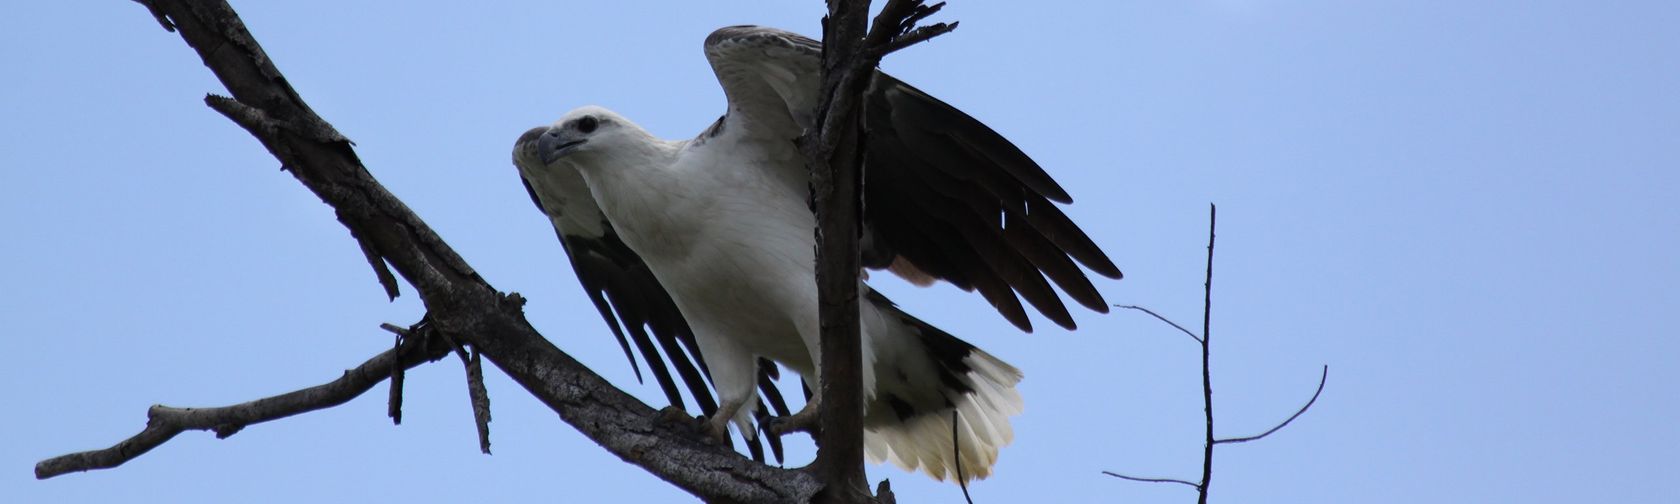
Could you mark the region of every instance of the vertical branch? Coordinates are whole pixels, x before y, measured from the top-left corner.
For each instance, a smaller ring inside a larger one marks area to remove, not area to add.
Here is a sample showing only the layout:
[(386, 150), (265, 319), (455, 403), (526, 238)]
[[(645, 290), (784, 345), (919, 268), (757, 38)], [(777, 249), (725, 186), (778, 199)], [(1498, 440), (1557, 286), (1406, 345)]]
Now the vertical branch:
[[(818, 478), (826, 485), (818, 500), (829, 502), (866, 502), (869, 498), (863, 462), (862, 421), (863, 404), (861, 339), (857, 273), (861, 267), (859, 236), (861, 215), (862, 139), (858, 102), (862, 92), (860, 73), (873, 71), (873, 64), (864, 69), (854, 63), (860, 55), (867, 26), (869, 0), (828, 0), (829, 11), (823, 29), (823, 97), (817, 115), (816, 131), (806, 133), (807, 159), (812, 172), (812, 204), (818, 223), (816, 231), (816, 279), (819, 294), (820, 348), (819, 430), (816, 437), (819, 450), (814, 465)], [(815, 132), (817, 142), (807, 140)]]
[(940, 23), (918, 28), (915, 23), (938, 11), (944, 3), (927, 6), (920, 0), (889, 0), (870, 27), (868, 19), (870, 0), (827, 0), (829, 14), (824, 18), (822, 76), (822, 98), (814, 115), (815, 125), (803, 133), (798, 142), (811, 172), (811, 206), (816, 218), (816, 263), (820, 320), (819, 417), (816, 439), (819, 449), (814, 469), (826, 488), (816, 499), (821, 502), (870, 502), (863, 464), (863, 408), (861, 333), (859, 323), (858, 274), (861, 269), (860, 240), (863, 209), (861, 190), (864, 178), (865, 133), (862, 129), (863, 96), (883, 55), (953, 30), (957, 24)]
[(1210, 203), (1210, 216), (1209, 237), (1207, 249), (1207, 262), (1204, 286), (1204, 302), (1203, 329), (1200, 341), (1201, 349), (1204, 408), (1206, 422), (1203, 471), (1198, 490), (1198, 504), (1206, 504), (1208, 490), (1212, 472), (1214, 447), (1216, 443), (1214, 432), (1214, 420), (1210, 365), (1210, 341), (1211, 299), (1217, 207)]

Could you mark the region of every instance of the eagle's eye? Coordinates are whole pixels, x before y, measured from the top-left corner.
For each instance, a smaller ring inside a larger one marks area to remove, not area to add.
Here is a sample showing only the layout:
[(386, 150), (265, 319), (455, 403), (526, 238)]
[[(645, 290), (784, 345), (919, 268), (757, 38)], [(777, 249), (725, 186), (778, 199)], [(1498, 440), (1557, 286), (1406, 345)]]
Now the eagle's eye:
[(577, 125), (578, 131), (586, 134), (594, 131), (599, 125), (599, 120), (593, 116), (585, 116), (577, 121)]

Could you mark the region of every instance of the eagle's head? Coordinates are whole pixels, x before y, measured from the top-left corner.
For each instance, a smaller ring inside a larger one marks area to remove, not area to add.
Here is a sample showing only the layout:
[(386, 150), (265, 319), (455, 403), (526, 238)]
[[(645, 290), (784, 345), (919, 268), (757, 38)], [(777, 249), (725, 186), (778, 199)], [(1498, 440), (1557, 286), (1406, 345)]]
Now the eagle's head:
[(627, 155), (635, 155), (654, 142), (654, 138), (643, 129), (614, 112), (599, 106), (585, 106), (569, 112), (550, 126), (531, 129), (522, 135), (514, 147), (515, 162), (529, 166), (547, 166), (566, 161), (581, 167), (601, 164), (600, 162)]

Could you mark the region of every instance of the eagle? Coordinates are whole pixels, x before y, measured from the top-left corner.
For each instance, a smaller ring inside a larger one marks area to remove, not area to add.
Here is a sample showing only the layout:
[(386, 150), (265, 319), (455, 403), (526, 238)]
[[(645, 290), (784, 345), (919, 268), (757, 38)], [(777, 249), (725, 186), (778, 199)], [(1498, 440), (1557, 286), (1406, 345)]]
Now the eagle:
[[(733, 25), (711, 33), (704, 42), (705, 54), (728, 100), (727, 112), (693, 139), (661, 140), (613, 110), (584, 105), (520, 136), (513, 149), (514, 163), (532, 200), (551, 222), (581, 284), (635, 366), (629, 347), (634, 343), (674, 405), (681, 405), (678, 389), (657, 353), (663, 351), (701, 407), (707, 432), (722, 438), (733, 424), (759, 454), (752, 422), (767, 419), (766, 398), (792, 426), (814, 421), (819, 401), (819, 326), (814, 254), (815, 218), (807, 202), (811, 174), (794, 140), (812, 125), (821, 87), (821, 44), (811, 38), (772, 28)], [(1081, 267), (1116, 280), (1122, 273), (1100, 248), (1056, 206), (1073, 201), (1066, 191), (1021, 150), (980, 121), (884, 72), (873, 70), (864, 97), (863, 266), (888, 271), (921, 286), (940, 281), (981, 294), (1007, 320), (1027, 333), (1033, 329), (1021, 299), (1064, 329), (1076, 324), (1055, 288), (1090, 310), (1106, 313), (1108, 306)], [(867, 271), (860, 273), (866, 456), (941, 479), (985, 479), (1013, 434), (1009, 419), (1023, 411), (1018, 368), (911, 315), (866, 285)], [(806, 406), (790, 416), (771, 379), (780, 372), (770, 361), (796, 373), (808, 384)], [(716, 392), (715, 405), (705, 387), (707, 378)]]

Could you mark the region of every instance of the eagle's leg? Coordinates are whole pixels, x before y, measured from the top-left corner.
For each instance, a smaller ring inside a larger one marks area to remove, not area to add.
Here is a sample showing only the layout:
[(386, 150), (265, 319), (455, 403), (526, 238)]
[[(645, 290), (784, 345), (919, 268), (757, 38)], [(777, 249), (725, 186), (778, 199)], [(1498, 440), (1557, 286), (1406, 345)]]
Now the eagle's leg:
[(716, 337), (723, 332), (707, 330), (705, 326), (696, 324), (696, 339), (704, 359), (711, 371), (719, 407), (705, 422), (706, 433), (723, 444), (729, 444), (729, 424), (733, 421), (746, 437), (755, 434), (751, 426), (752, 413), (756, 406), (755, 386), (757, 382), (757, 356), (732, 339)]
[(746, 403), (745, 398), (732, 398), (723, 400), (718, 409), (712, 416), (705, 421), (705, 432), (716, 441), (723, 444), (729, 444), (729, 423)]

